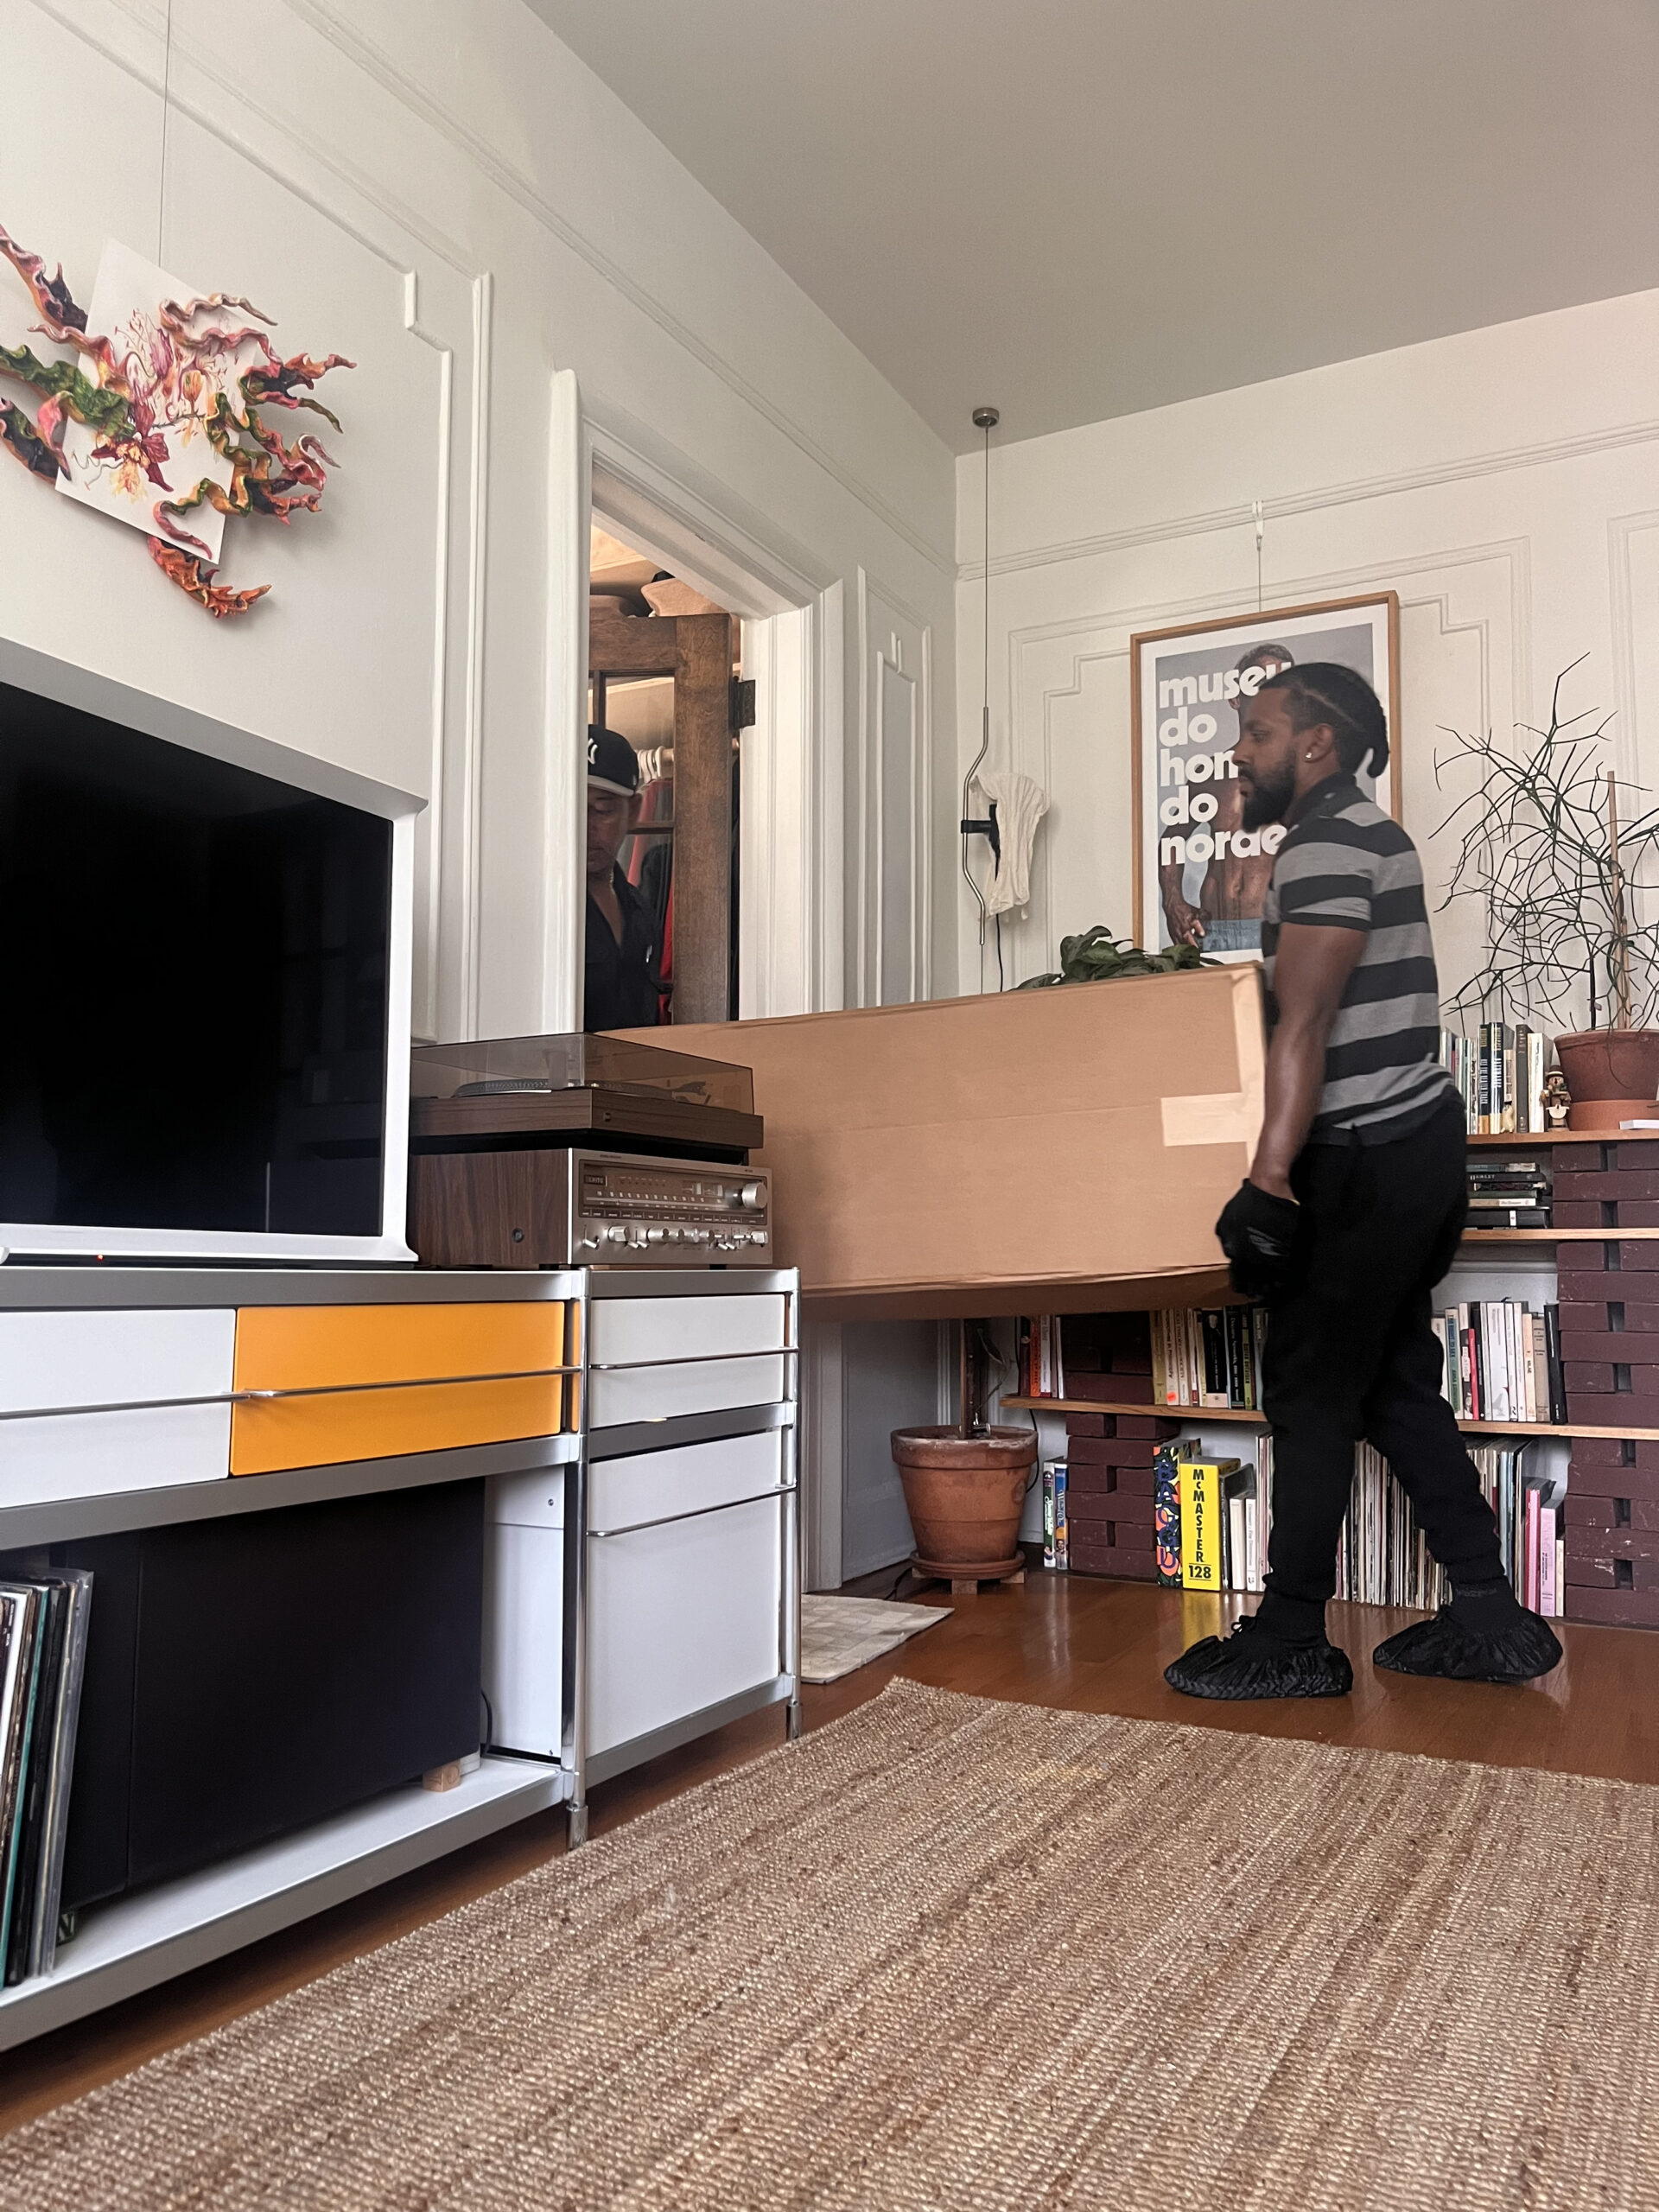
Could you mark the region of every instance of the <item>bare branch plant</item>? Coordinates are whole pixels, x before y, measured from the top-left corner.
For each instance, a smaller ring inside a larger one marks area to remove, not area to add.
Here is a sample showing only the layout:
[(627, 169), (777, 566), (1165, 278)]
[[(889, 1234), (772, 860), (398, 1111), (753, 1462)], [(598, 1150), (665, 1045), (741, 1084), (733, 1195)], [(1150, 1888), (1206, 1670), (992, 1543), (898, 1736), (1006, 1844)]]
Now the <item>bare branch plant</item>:
[(1460, 898), (1479, 900), (1485, 925), (1484, 963), (1444, 1009), (1448, 1016), (1501, 1019), (1551, 1016), (1558, 1028), (1571, 1028), (1587, 993), (1589, 1024), (1629, 1028), (1648, 1026), (1659, 1010), (1659, 923), (1638, 919), (1647, 893), (1659, 889), (1659, 807), (1649, 806), (1621, 823), (1617, 785), (1605, 759), (1610, 717), (1585, 713), (1562, 719), (1560, 694), (1571, 667), (1555, 680), (1548, 728), (1522, 728), (1533, 742), (1512, 754), (1492, 737), (1452, 733), (1453, 747), (1435, 759), (1436, 781), (1458, 763), (1471, 766), (1480, 780), (1433, 834), (1457, 833), (1459, 841), (1441, 911)]

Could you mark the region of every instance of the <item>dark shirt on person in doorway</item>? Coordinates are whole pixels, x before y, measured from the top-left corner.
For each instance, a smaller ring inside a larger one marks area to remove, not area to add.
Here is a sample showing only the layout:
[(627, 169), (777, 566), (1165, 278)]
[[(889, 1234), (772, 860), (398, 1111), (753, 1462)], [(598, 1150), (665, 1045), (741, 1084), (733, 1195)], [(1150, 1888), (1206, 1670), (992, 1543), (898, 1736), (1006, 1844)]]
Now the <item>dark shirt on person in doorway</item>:
[(661, 1021), (661, 929), (652, 912), (618, 865), (613, 871), (613, 886), (624, 925), (620, 942), (591, 893), (587, 899), (584, 1010), (584, 1029), (592, 1032), (659, 1025)]

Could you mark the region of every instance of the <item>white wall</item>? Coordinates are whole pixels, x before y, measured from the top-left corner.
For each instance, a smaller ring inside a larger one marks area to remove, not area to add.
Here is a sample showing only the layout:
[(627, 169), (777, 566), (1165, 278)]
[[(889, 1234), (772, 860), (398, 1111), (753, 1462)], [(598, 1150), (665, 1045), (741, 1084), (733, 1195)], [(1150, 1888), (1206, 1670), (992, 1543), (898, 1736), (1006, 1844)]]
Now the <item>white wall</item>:
[[(1618, 772), (1659, 788), (1659, 291), (1500, 326), (993, 450), (990, 678), (994, 764), (1011, 762), (1049, 790), (1053, 806), (1039, 831), (1030, 918), (1005, 929), (1010, 982), (1056, 964), (1059, 938), (1100, 920), (1130, 934), (1129, 637), (1137, 631), (1248, 612), (1257, 605), (1253, 501), (1264, 503), (1264, 603), (1269, 607), (1392, 587), (1402, 597), (1402, 757), (1405, 824), (1422, 846), (1432, 884), (1443, 879), (1445, 840), (1428, 841), (1452, 802), (1434, 785), (1433, 756), (1443, 727), (1467, 731), (1547, 718), (1555, 674), (1584, 654), (1568, 704), (1615, 709)], [(958, 777), (979, 744), (982, 474), (977, 455), (958, 462)], [(1478, 917), (1461, 906), (1434, 920), (1445, 992), (1469, 973)], [(966, 890), (957, 899), (963, 988), (971, 988), (979, 958)]]
[[(504, 0), (173, 0), (170, 61), (161, 0), (0, 0), (0, 223), (65, 272), (84, 304), (106, 235), (118, 235), (198, 289), (245, 294), (276, 318), (281, 348), (353, 356), (325, 391), (345, 424), (321, 517), (229, 525), (226, 581), (273, 582), (272, 596), (244, 621), (215, 624), (159, 577), (137, 537), (53, 496), (9, 461), (0, 468), (0, 632), (372, 775), (432, 801), (417, 946), (416, 1028), (447, 1036), (520, 1031), (560, 999), (572, 842), (548, 816), (548, 729), (550, 466), (556, 370), (573, 370), (610, 454), (632, 462), (827, 603), (830, 666), (820, 672), (837, 776), (855, 777), (861, 693), (856, 609), (872, 591), (914, 611), (934, 638), (936, 743), (950, 784), (953, 474), (947, 449), (761, 251), (520, 2)], [(31, 318), (22, 285), (0, 266), (0, 342), (16, 343)], [(932, 964), (949, 988), (955, 955), (948, 907)], [(161, 206), (163, 69), (170, 86), (164, 220)]]

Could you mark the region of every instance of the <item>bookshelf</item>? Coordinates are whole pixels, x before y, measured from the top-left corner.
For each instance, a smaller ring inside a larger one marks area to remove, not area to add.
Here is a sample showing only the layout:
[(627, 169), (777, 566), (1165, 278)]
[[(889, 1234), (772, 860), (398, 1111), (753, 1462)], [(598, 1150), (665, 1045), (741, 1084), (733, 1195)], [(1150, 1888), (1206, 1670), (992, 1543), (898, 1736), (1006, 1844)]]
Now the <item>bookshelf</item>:
[(1659, 1228), (1601, 1226), (1598, 1227), (1503, 1230), (1465, 1230), (1463, 1245), (1478, 1247), (1503, 1243), (1528, 1243), (1554, 1245), (1562, 1243), (1648, 1241), (1659, 1240)]
[(1530, 1147), (1540, 1145), (1629, 1142), (1659, 1138), (1659, 1129), (1626, 1130), (1615, 1128), (1597, 1130), (1554, 1129), (1547, 1131), (1511, 1133), (1497, 1135), (1469, 1134), (1465, 1141), (1469, 1147)]
[[(1266, 1428), (1268, 1421), (1262, 1411), (1217, 1407), (1175, 1406), (1149, 1402), (1127, 1403), (1083, 1399), (1006, 1395), (999, 1401), (1005, 1408), (1058, 1413), (1090, 1413), (1191, 1421), (1197, 1423), (1230, 1422)], [(1464, 1433), (1478, 1434), (1659, 1441), (1659, 1428), (1488, 1421), (1459, 1418), (1457, 1425)]]

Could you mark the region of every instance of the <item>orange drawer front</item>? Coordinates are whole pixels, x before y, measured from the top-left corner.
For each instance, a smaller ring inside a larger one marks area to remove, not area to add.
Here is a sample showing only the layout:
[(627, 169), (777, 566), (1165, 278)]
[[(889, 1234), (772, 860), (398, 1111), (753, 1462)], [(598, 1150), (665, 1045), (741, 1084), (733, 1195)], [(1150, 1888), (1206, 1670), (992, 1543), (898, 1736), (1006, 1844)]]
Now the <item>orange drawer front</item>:
[[(480, 1304), (252, 1307), (238, 1310), (233, 1383), (237, 1389), (299, 1390), (528, 1373), (563, 1364), (566, 1317), (563, 1301)], [(540, 1433), (540, 1430), (508, 1430), (502, 1434)]]
[(232, 1477), (553, 1434), (560, 1430), (563, 1401), (562, 1377), (532, 1376), (503, 1382), (465, 1382), (410, 1387), (352, 1389), (236, 1403), (232, 1408), (230, 1463)]

